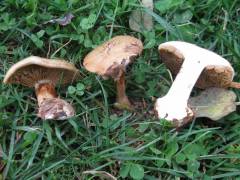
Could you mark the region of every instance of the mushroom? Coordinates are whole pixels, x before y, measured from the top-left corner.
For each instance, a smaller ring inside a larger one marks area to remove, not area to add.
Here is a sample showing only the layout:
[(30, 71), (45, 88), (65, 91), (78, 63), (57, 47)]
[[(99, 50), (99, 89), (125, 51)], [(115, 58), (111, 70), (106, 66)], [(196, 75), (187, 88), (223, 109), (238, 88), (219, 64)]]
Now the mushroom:
[(28, 87), (35, 88), (35, 92), (37, 97), (38, 105), (39, 106), (37, 116), (45, 120), (48, 119), (54, 119), (61, 120), (69, 118), (75, 115), (75, 111), (71, 105), (65, 101), (59, 98), (55, 90), (55, 85), (60, 84), (65, 85), (72, 82), (80, 77), (79, 71), (71, 64), (63, 60), (52, 60), (39, 57), (35, 56), (31, 56), (24, 59), (15, 64), (10, 68), (6, 74), (3, 82), (7, 84), (20, 84)]
[(117, 90), (117, 97), (116, 101), (115, 106), (120, 109), (127, 109), (131, 110), (132, 106), (125, 92), (125, 74), (127, 65), (133, 61), (136, 56), (140, 55), (143, 49), (143, 45), (140, 40), (130, 36), (124, 35), (116, 36), (97, 47), (86, 56), (83, 63), (84, 67), (89, 71), (100, 75), (105, 78), (109, 77), (113, 78), (116, 82)]
[(159, 118), (163, 118), (174, 123), (176, 126), (180, 126), (184, 124), (193, 119), (194, 115), (192, 109), (188, 105), (188, 100), (192, 90), (196, 83), (196, 87), (203, 89), (211, 87), (216, 87), (225, 88), (229, 87), (240, 88), (240, 83), (232, 82), (234, 74), (234, 70), (229, 62), (225, 59), (213, 52), (208, 50), (186, 42), (176, 41), (171, 41), (159, 45), (159, 49), (160, 57), (164, 63), (176, 77), (173, 83), (168, 92), (164, 97), (158, 98), (155, 105), (155, 109)]

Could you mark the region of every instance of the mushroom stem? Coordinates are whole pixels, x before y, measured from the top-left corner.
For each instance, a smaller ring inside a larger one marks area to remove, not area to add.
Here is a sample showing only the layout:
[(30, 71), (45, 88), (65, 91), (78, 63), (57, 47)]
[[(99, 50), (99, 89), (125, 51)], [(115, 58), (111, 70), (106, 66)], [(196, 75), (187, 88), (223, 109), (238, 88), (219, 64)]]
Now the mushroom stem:
[(201, 73), (203, 70), (207, 65), (204, 63), (200, 61), (192, 61), (192, 59), (186, 57), (179, 72), (166, 96), (157, 99), (157, 101), (155, 107), (157, 111), (159, 119), (160, 118), (164, 118), (170, 121), (177, 121), (177, 126), (180, 126), (193, 118), (193, 114), (192, 110), (188, 107), (188, 100), (192, 90)]
[(39, 107), (40, 106), (44, 100), (48, 99), (55, 98), (57, 97), (57, 93), (56, 93), (54, 85), (50, 82), (46, 81), (42, 81), (38, 82), (35, 86), (35, 90), (38, 102)]
[(203, 70), (207, 65), (200, 63), (200, 61), (192, 61), (191, 59), (187, 59), (187, 57), (184, 62), (171, 87), (167, 94), (167, 96), (175, 97), (176, 98), (182, 103), (186, 104), (189, 97), (193, 88), (195, 85), (200, 75)]
[(68, 118), (74, 116), (75, 112), (72, 106), (67, 102), (57, 97), (57, 93), (56, 93), (54, 85), (50, 82), (46, 81), (39, 81), (35, 86), (35, 90), (38, 102), (38, 107), (39, 105), (38, 112), (38, 117), (39, 117), (45, 120), (48, 119), (50, 119), (63, 120)]
[(117, 91), (117, 97), (115, 105), (117, 107), (120, 109), (125, 109), (132, 110), (132, 106), (126, 94), (125, 89), (126, 89), (125, 82), (125, 74), (123, 70), (121, 70), (119, 79), (116, 81)]

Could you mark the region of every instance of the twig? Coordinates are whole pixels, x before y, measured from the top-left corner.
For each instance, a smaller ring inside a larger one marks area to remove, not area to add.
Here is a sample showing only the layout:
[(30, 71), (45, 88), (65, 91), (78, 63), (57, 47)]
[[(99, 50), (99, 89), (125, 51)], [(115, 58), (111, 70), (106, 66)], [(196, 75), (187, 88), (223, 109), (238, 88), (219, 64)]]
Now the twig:
[(51, 58), (55, 56), (55, 53), (56, 55), (59, 51), (70, 43), (72, 39), (71, 39), (66, 43), (64, 44), (55, 51), (51, 56)]
[(223, 30), (224, 32), (226, 30), (228, 19), (228, 12), (224, 9), (222, 7), (222, 9), (224, 13), (224, 17)]

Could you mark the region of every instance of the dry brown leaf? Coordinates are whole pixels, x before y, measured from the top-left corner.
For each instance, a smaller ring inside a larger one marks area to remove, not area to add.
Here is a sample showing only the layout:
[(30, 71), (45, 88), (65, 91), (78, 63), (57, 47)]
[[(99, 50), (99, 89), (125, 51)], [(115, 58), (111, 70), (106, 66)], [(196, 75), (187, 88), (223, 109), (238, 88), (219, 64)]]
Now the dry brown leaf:
[(62, 17), (60, 18), (52, 19), (44, 23), (45, 24), (50, 23), (54, 23), (59, 24), (63, 26), (65, 26), (71, 23), (72, 18), (74, 18), (74, 15), (72, 13), (68, 13), (66, 14)]
[[(148, 31), (152, 30), (153, 26), (153, 20), (151, 15), (143, 11), (139, 10), (134, 10), (131, 14), (129, 18), (129, 25), (131, 29), (138, 32), (143, 32), (141, 31), (146, 30)], [(142, 6), (151, 10), (153, 10), (153, 0), (142, 0)]]
[(211, 119), (216, 121), (236, 110), (236, 105), (237, 105), (235, 101), (236, 99), (236, 95), (233, 91), (225, 89), (219, 88), (209, 88), (199, 94), (198, 96), (190, 98), (188, 102), (190, 106), (195, 113), (196, 118), (197, 117), (207, 117)]

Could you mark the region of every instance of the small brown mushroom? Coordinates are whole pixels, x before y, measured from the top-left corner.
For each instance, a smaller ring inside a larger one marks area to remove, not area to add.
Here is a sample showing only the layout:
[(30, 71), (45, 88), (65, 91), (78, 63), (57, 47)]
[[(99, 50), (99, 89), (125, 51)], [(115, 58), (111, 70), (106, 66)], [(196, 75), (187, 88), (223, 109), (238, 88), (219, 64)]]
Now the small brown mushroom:
[(112, 77), (116, 81), (117, 91), (117, 98), (115, 106), (120, 109), (127, 109), (131, 110), (132, 106), (125, 92), (125, 74), (127, 65), (133, 61), (136, 56), (140, 55), (143, 49), (143, 45), (140, 40), (130, 36), (125, 35), (117, 36), (109, 40), (96, 48), (85, 57), (83, 64), (88, 71), (99, 74), (103, 77)]
[(35, 88), (39, 109), (38, 110), (38, 116), (43, 119), (53, 119), (62, 120), (74, 116), (75, 112), (73, 108), (70, 104), (63, 100), (58, 97), (54, 87), (58, 84), (65, 85), (71, 83), (80, 77), (79, 71), (75, 67), (75, 66), (63, 60), (52, 60), (39, 57), (35, 56), (31, 56), (24, 59), (13, 65), (8, 71), (5, 77), (3, 82), (7, 84), (20, 84), (28, 87)]

